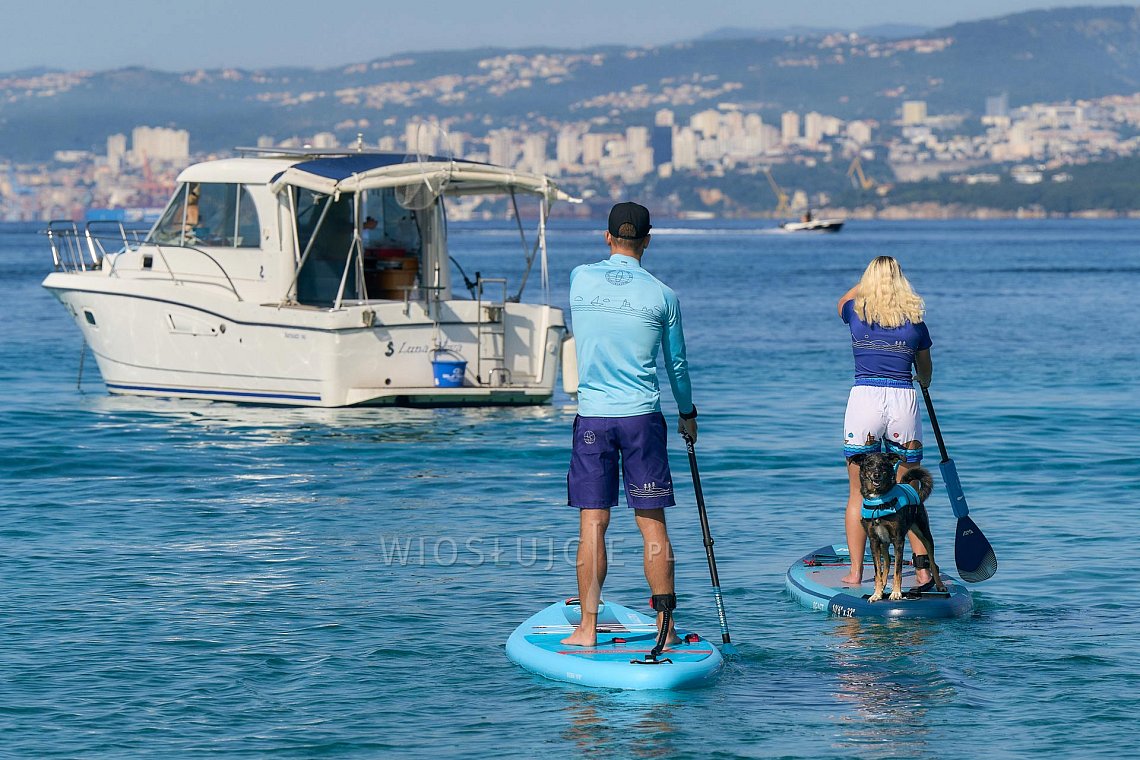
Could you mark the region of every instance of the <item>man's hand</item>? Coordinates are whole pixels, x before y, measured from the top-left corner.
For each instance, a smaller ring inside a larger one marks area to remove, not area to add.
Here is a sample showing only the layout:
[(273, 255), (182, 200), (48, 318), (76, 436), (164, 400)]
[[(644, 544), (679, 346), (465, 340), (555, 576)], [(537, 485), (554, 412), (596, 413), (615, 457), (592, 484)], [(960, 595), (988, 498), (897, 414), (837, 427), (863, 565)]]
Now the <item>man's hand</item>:
[(697, 436), (697, 422), (696, 418), (687, 420), (685, 419), (679, 419), (678, 432), (683, 436), (695, 443)]

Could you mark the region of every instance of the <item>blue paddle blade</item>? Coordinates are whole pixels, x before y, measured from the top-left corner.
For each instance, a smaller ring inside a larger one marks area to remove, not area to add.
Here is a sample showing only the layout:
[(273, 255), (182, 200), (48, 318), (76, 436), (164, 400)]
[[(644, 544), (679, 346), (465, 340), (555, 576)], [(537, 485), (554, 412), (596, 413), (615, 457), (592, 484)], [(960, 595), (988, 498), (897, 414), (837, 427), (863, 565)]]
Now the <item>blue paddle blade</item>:
[(968, 517), (960, 517), (957, 524), (955, 544), (955, 563), (960, 576), (964, 581), (975, 583), (988, 579), (996, 573), (998, 564), (996, 556), (990, 544), (976, 524)]
[(724, 642), (721, 647), (722, 655), (733, 655), (737, 654), (737, 648), (730, 642)]

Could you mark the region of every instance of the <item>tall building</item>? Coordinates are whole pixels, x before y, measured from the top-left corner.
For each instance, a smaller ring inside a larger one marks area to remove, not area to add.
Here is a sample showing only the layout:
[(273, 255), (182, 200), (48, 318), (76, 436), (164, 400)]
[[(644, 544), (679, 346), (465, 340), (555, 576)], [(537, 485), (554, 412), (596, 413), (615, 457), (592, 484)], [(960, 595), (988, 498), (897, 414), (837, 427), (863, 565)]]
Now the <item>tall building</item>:
[(123, 134), (115, 134), (108, 137), (106, 150), (107, 154), (108, 166), (117, 171), (121, 168), (125, 157), (127, 153), (127, 137)]
[(690, 126), (694, 131), (699, 132), (706, 137), (716, 136), (719, 132), (721, 123), (721, 114), (717, 110), (709, 109), (693, 115), (690, 119)]
[(578, 129), (574, 127), (565, 127), (558, 133), (556, 145), (556, 159), (559, 167), (564, 169), (576, 166), (579, 162), (582, 152)]
[(510, 167), (514, 165), (515, 153), (511, 131), (507, 129), (498, 129), (490, 132), (488, 136), (489, 160), (491, 164)]
[(823, 115), (813, 111), (805, 115), (804, 120), (804, 140), (808, 145), (813, 146), (818, 145), (824, 133)]
[(522, 168), (536, 173), (544, 173), (547, 159), (547, 140), (545, 134), (533, 134), (527, 136), (524, 141), (523, 146)]
[(871, 124), (865, 121), (855, 120), (846, 124), (846, 134), (849, 139), (858, 145), (864, 145), (872, 141), (872, 129)]
[(912, 125), (921, 124), (925, 122), (927, 118), (927, 106), (926, 101), (914, 100), (912, 101), (904, 101), (902, 108), (902, 123), (905, 125)]
[(626, 129), (625, 137), (628, 151), (632, 153), (649, 148), (649, 128), (641, 126), (631, 126)]
[(684, 127), (677, 130), (674, 134), (672, 148), (672, 164), (675, 169), (693, 169), (697, 167), (697, 137), (694, 131), (688, 127)]
[(601, 162), (605, 154), (606, 143), (610, 139), (610, 135), (595, 133), (588, 133), (582, 136), (582, 164), (587, 167), (597, 167)]
[(784, 144), (793, 144), (799, 139), (800, 133), (800, 118), (797, 112), (787, 111), (782, 114), (781, 119), (781, 139)]
[(173, 162), (185, 162), (189, 156), (189, 132), (185, 130), (178, 130), (159, 127), (138, 126), (132, 130), (131, 143), (132, 162), (141, 166), (144, 162), (155, 160)]

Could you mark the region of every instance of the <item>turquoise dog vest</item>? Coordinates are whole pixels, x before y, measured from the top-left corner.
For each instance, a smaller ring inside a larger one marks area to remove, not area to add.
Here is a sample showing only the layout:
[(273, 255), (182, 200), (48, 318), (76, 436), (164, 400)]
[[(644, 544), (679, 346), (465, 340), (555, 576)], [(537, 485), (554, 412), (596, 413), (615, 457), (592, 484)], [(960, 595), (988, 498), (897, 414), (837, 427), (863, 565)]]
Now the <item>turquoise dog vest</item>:
[(882, 497), (864, 498), (861, 515), (863, 519), (875, 519), (888, 516), (907, 506), (917, 505), (922, 502), (916, 489), (908, 484), (898, 483)]

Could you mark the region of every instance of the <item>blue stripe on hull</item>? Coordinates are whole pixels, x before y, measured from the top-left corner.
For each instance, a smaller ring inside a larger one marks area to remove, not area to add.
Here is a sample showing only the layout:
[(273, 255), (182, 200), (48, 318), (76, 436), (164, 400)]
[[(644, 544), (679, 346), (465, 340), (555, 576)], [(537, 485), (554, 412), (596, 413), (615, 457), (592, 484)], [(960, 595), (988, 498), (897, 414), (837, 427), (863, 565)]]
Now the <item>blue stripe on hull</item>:
[(222, 396), (238, 398), (298, 400), (320, 402), (321, 398), (319, 395), (275, 393), (244, 391), (229, 391), (214, 389), (192, 389), (168, 387), (129, 385), (106, 383), (106, 387), (111, 391), (134, 391), (160, 393), (170, 395), (203, 395)]

